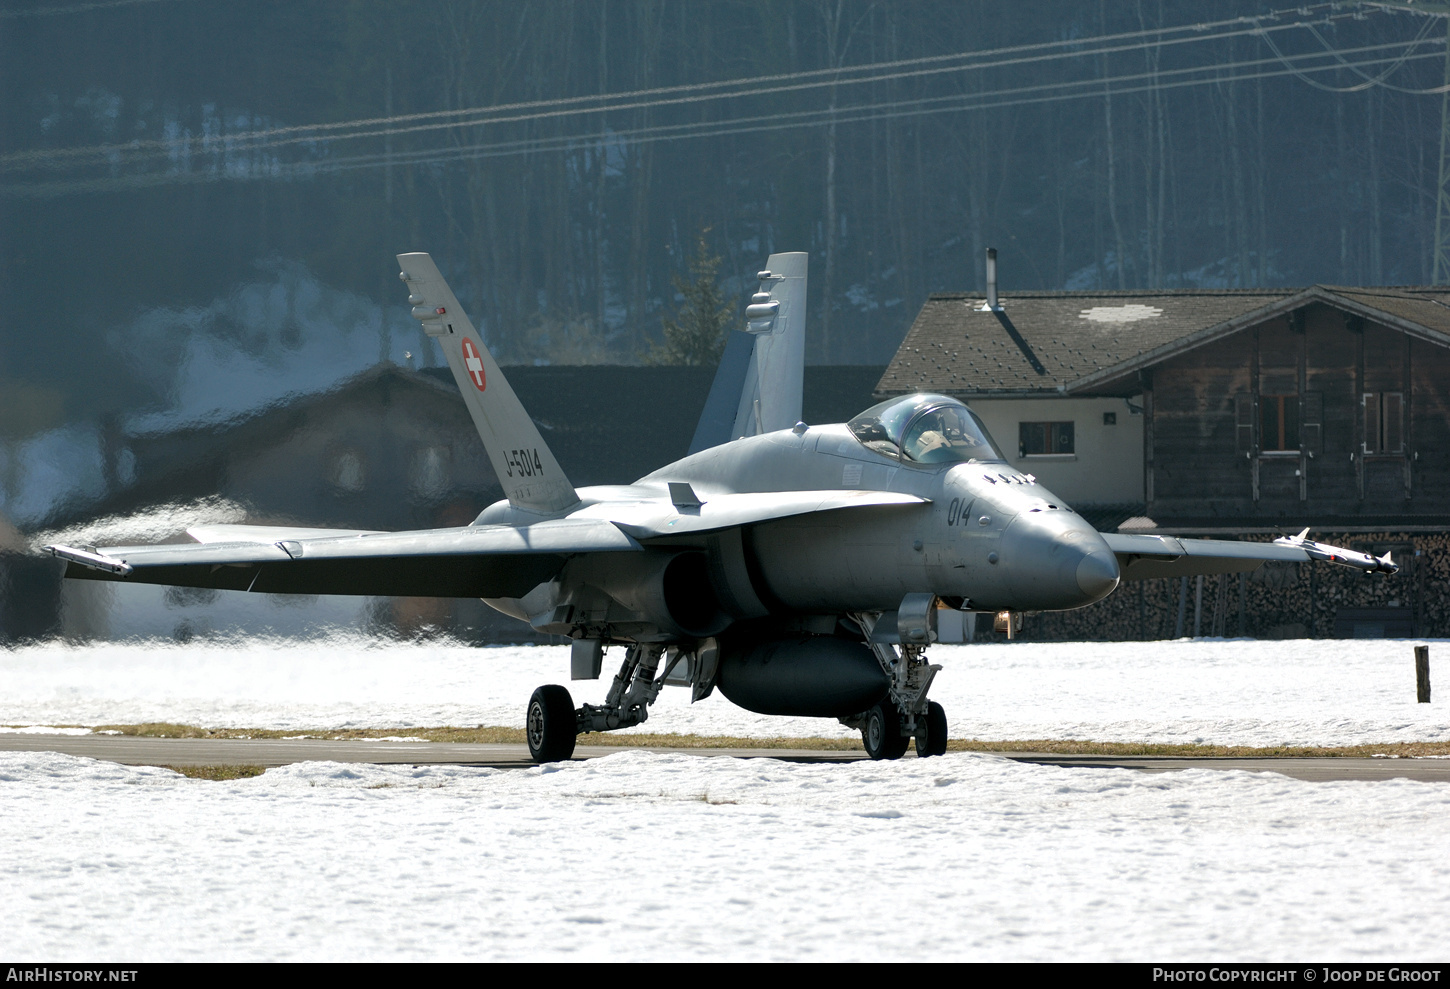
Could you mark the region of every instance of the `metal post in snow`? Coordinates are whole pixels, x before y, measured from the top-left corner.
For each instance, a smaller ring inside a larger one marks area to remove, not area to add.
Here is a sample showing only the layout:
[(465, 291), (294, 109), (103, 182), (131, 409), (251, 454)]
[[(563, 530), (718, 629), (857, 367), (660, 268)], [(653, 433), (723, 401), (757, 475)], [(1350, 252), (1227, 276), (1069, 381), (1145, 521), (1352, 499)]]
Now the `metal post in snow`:
[(1429, 670), (1429, 652), (1428, 645), (1417, 645), (1414, 649), (1416, 670), (1417, 696), (1418, 703), (1431, 703), (1431, 690)]

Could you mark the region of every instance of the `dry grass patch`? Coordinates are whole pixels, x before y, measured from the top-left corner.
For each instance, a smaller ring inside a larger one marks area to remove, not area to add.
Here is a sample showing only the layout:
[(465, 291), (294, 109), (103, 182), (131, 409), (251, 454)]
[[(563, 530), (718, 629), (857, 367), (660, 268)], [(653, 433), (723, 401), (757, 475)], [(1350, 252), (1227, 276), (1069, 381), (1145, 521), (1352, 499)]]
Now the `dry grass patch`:
[(160, 767), (171, 770), (189, 778), (217, 781), (224, 781), (250, 778), (262, 775), (267, 767), (256, 765), (221, 765), (187, 766), (165, 765)]
[(1004, 741), (953, 740), (948, 743), (948, 751), (963, 751), (1130, 757), (1306, 758), (1345, 757), (1367, 758), (1376, 756), (1405, 758), (1450, 755), (1450, 742), (1397, 743), (1348, 746), (1269, 746), (1265, 747), (1180, 744), (1121, 743), (1074, 740), (1026, 740)]
[(93, 733), (116, 733), (129, 736), (170, 738), (197, 738), (214, 737), (208, 730), (186, 725), (160, 722), (126, 725), (104, 725), (93, 728)]
[(451, 726), (428, 728), (351, 729), (333, 730), (226, 728), (209, 729), (169, 723), (145, 723), (128, 725), (105, 725), (94, 727), (93, 733), (113, 732), (128, 736), (171, 738), (268, 739), (371, 740), (400, 736), (417, 737), (432, 742), (457, 742), (487, 744), (524, 744), (526, 740), (523, 729), (483, 726), (471, 728)]
[[(1344, 746), (1236, 746), (1102, 742), (1083, 740), (1030, 739), (1005, 741), (951, 740), (948, 751), (1125, 757), (1223, 758), (1402, 757), (1450, 756), (1450, 742), (1421, 742)], [(111, 731), (132, 737), (272, 739), (307, 737), (323, 740), (373, 740), (407, 735), (433, 742), (488, 744), (526, 744), (524, 730), (494, 726), (324, 730), (227, 728), (209, 729), (169, 723), (98, 726), (94, 731)], [(860, 738), (712, 736), (693, 734), (625, 733), (588, 733), (578, 736), (577, 745), (604, 748), (746, 749), (860, 752)]]

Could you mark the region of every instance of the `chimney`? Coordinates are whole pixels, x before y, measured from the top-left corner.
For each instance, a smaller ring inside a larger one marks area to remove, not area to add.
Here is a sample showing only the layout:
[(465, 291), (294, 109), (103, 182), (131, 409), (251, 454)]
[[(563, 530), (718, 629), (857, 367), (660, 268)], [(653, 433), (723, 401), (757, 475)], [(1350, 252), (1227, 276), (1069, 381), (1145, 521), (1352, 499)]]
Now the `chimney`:
[(997, 279), (996, 249), (989, 247), (986, 251), (986, 300), (979, 311), (988, 311), (999, 312), (1003, 309), (998, 300)]

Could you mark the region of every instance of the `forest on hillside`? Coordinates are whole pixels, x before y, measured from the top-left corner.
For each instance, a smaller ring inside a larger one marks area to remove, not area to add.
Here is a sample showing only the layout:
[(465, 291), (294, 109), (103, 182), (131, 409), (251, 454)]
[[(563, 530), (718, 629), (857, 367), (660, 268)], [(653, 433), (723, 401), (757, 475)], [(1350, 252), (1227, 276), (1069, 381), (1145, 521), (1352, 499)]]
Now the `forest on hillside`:
[[(365, 359), (430, 360), (404, 313), (392, 254), (415, 249), (433, 252), (504, 362), (636, 362), (657, 342), (700, 233), (719, 257), (722, 290), (742, 304), (769, 252), (810, 251), (809, 360), (815, 363), (885, 362), (929, 292), (980, 288), (983, 247), (999, 248), (1002, 290), (1427, 283), (1432, 276), (1447, 20), (1374, 4), (1281, 5), (1269, 0), (1023, 0), (1007, 4), (967, 0), (447, 0), (320, 2), (161, 0), (25, 1), (0, 10), (0, 383), (24, 384), (32, 406), (61, 417), (165, 405), (178, 389), (173, 373), (199, 334), (256, 357), (306, 351), (308, 333), (375, 307)], [(249, 298), (289, 292), (282, 316), (233, 299)]]

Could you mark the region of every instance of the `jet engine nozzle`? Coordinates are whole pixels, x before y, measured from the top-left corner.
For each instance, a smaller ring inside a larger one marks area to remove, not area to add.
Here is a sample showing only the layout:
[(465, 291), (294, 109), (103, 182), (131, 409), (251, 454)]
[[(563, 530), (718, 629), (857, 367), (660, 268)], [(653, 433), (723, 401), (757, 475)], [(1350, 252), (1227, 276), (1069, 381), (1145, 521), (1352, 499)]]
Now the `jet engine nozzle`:
[(664, 631), (689, 636), (713, 635), (726, 627), (730, 620), (722, 608), (712, 586), (706, 554), (697, 550), (672, 553), (621, 554), (606, 567), (585, 565), (572, 571), (575, 578), (598, 588), (635, 613), (636, 619), (645, 621)]

